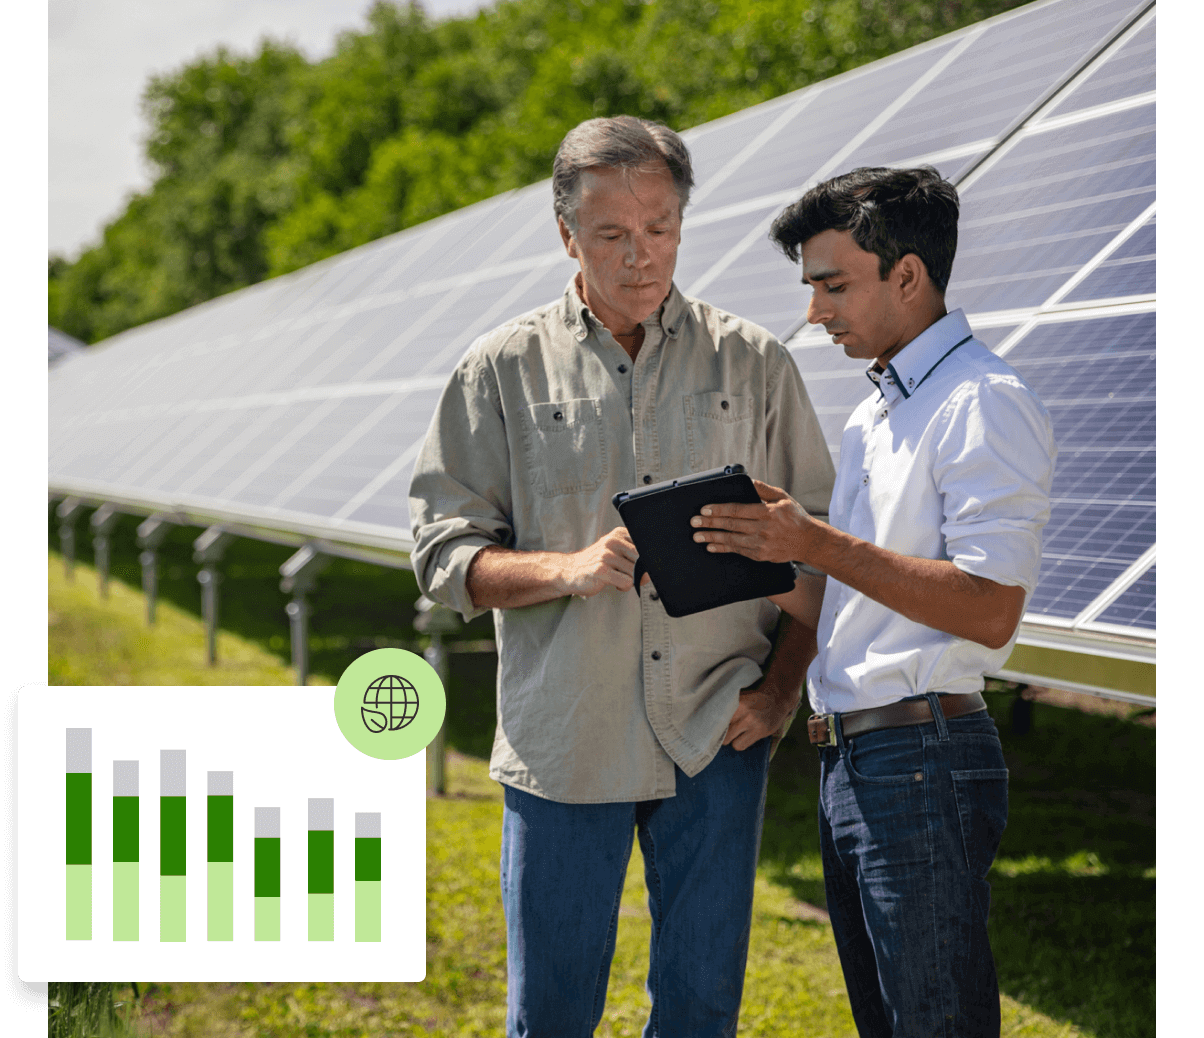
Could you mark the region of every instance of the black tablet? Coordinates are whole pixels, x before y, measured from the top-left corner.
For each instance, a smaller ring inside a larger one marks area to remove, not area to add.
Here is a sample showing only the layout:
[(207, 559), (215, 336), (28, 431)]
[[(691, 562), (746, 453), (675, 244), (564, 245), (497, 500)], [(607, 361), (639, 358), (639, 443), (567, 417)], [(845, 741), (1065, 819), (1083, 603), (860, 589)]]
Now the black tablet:
[(635, 580), (636, 593), (644, 570), (648, 571), (668, 615), (678, 618), (727, 604), (788, 592), (795, 586), (795, 570), (790, 563), (758, 562), (733, 552), (708, 552), (706, 545), (694, 541), (690, 520), (707, 504), (760, 502), (752, 481), (740, 464), (735, 464), (619, 493), (612, 499), (639, 552)]

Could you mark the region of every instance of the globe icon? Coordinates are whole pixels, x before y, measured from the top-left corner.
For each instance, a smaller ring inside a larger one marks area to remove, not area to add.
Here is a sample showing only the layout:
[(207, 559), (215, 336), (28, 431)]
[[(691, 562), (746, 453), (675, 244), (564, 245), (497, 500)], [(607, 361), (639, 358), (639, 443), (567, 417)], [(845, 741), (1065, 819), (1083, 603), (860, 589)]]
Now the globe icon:
[(407, 679), (396, 675), (384, 675), (371, 682), (364, 694), (361, 714), (365, 727), (372, 732), (398, 731), (409, 725), (417, 716), (419, 701), (417, 690)]

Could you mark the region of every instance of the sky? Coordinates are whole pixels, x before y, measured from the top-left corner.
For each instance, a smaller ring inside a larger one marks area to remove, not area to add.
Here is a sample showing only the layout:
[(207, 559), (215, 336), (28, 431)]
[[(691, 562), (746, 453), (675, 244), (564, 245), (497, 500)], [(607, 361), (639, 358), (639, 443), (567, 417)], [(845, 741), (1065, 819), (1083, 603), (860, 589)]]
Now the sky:
[[(83, 248), (96, 242), (103, 227), (123, 210), (127, 196), (151, 185), (140, 147), (145, 128), (140, 111), (140, 97), (151, 74), (171, 71), (222, 44), (237, 52), (252, 53), (264, 35), (292, 41), (311, 61), (329, 55), (340, 30), (363, 27), (370, 0), (130, 0), (48, 0), (49, 251), (74, 259)], [(433, 18), (467, 14), (489, 4), (480, 0), (425, 0), (423, 6)]]

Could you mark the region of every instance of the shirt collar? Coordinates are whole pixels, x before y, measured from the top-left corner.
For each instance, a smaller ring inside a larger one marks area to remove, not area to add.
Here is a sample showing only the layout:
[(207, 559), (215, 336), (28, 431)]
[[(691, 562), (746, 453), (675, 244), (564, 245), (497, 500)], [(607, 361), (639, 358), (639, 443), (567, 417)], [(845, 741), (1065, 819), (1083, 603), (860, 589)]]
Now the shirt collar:
[(900, 397), (908, 398), (918, 389), (923, 381), (957, 345), (973, 335), (963, 311), (958, 309), (949, 313), (930, 326), (908, 344), (888, 362), (885, 370), (878, 370), (876, 362), (867, 369), (866, 374), (885, 398)]
[[(566, 326), (578, 341), (583, 341), (592, 330), (599, 330), (604, 326), (592, 313), (579, 295), (577, 287), (580, 272), (575, 272), (567, 284), (562, 303), (562, 316)], [(646, 320), (645, 325), (650, 321), (658, 321), (666, 338), (674, 337), (684, 324), (688, 313), (688, 304), (674, 282), (668, 295), (657, 311)]]

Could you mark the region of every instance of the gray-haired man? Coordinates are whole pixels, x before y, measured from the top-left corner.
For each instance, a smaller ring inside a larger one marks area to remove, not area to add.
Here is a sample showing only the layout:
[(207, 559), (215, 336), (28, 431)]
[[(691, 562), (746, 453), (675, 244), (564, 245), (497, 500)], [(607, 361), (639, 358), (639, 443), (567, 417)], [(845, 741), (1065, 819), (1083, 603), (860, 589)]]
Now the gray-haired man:
[(584, 122), (565, 137), (554, 164), (554, 204), (565, 249), (580, 267), (558, 301), (517, 318), (481, 338), (458, 365), (435, 413), (411, 484), (415, 571), (423, 592), (471, 617), (493, 608), (499, 653), (498, 720), (490, 774), (505, 786), (501, 879), (508, 934), (509, 1035), (589, 1035), (601, 1018), (626, 866), (635, 830), (643, 851), (652, 922), (647, 1035), (729, 1035), (735, 1032), (749, 938), (752, 893), (771, 739), (797, 707), (802, 674), (814, 650), (814, 634), (762, 599), (678, 619), (668, 617), (651, 587), (641, 596), (631, 593), (636, 551), (610, 502), (614, 492), (735, 462), (826, 514), (834, 470), (797, 370), (783, 346), (756, 326), (679, 293), (672, 279), (692, 174), (688, 152), (676, 133), (647, 121), (621, 117)]

